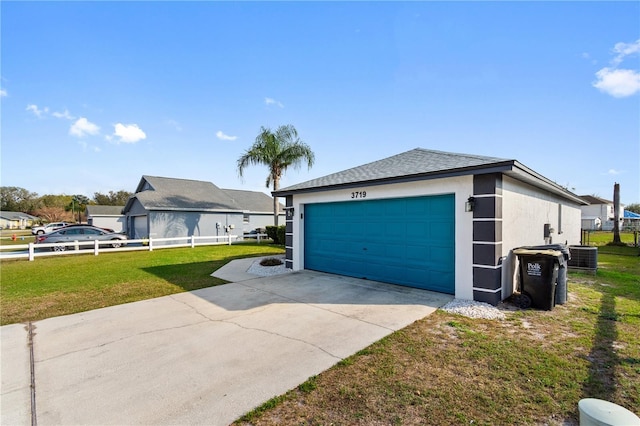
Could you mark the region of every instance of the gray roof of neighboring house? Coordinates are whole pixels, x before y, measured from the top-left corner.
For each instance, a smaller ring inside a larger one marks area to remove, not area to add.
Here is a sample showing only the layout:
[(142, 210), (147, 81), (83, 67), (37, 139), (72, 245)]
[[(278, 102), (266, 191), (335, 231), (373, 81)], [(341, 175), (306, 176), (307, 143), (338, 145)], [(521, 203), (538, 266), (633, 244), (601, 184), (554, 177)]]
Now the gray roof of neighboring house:
[(129, 209), (133, 200), (136, 199), (148, 210), (198, 211), (236, 211), (240, 210), (226, 193), (211, 182), (183, 179), (149, 176), (144, 175), (141, 180), (135, 193), (130, 199), (125, 207), (125, 211)]
[(40, 218), (22, 212), (2, 211), (0, 213), (0, 217), (7, 220), (18, 220), (22, 219), (33, 220), (37, 220)]
[(273, 212), (272, 198), (265, 194), (260, 192), (222, 189), (210, 182), (184, 179), (149, 176), (144, 175), (141, 179), (135, 193), (129, 200), (124, 208), (125, 212), (129, 209), (136, 198), (146, 210), (192, 211)]
[(122, 215), (122, 211), (124, 208), (124, 206), (99, 205), (98, 205), (86, 205), (86, 214), (94, 216), (94, 215), (103, 216), (118, 216)]
[(312, 192), (335, 189), (343, 187), (355, 187), (364, 183), (371, 185), (413, 181), (485, 173), (503, 173), (515, 178), (546, 189), (580, 204), (586, 203), (577, 196), (559, 185), (536, 173), (514, 160), (492, 157), (446, 152), (418, 148), (389, 157), (346, 170), (290, 186), (273, 192), (276, 196), (284, 196), (302, 192)]
[[(261, 212), (273, 214), (273, 198), (263, 192), (243, 190), (226, 189), (222, 189), (237, 205), (240, 208), (244, 211), (248, 211), (257, 213)], [(280, 211), (283, 211), (284, 207), (280, 202)]]

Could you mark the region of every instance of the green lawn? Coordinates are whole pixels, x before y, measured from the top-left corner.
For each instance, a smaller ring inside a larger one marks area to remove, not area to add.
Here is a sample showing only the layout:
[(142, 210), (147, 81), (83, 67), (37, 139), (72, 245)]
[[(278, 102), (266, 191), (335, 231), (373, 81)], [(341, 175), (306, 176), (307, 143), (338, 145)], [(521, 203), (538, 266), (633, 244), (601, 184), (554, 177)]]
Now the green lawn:
[[(582, 235), (586, 236), (586, 241), (584, 241), (584, 245), (597, 246), (602, 246), (613, 242), (614, 235), (612, 231), (593, 231), (589, 232), (586, 232)], [(634, 238), (634, 232), (620, 232), (620, 238), (622, 243), (629, 245), (633, 245), (640, 237), (636, 236)]]
[(596, 275), (568, 272), (569, 301), (549, 311), (511, 309), (504, 311), (508, 318), (502, 321), (474, 319), (439, 311), (377, 342), (283, 395), (275, 397), (237, 421), (236, 425), (330, 425), (374, 424), (383, 425), (547, 425), (562, 426), (578, 424), (578, 400), (589, 397), (609, 400), (640, 414), (640, 264), (636, 247), (599, 247), (599, 268)]
[[(283, 395), (278, 396), (238, 420), (237, 424), (266, 425), (295, 424), (371, 424), (578, 425), (577, 402), (586, 397), (607, 399), (640, 414), (640, 259), (637, 248), (601, 245), (599, 249), (597, 275), (570, 271), (568, 275), (569, 301), (549, 311), (510, 309), (504, 321), (475, 319), (439, 311), (375, 343)], [(138, 252), (111, 253), (98, 256), (69, 256), (0, 262), (2, 279), (0, 307), (2, 325), (34, 320), (222, 284), (210, 273), (234, 258), (282, 253), (282, 247), (253, 244), (239, 244)]]
[(244, 243), (234, 245), (204, 246), (193, 248), (183, 248), (103, 254), (99, 256), (86, 255), (39, 258), (32, 262), (24, 260), (1, 260), (0, 323), (5, 324), (33, 321), (54, 316), (68, 314), (222, 284), (226, 282), (209, 275), (232, 259), (284, 253), (282, 248), (265, 244)]

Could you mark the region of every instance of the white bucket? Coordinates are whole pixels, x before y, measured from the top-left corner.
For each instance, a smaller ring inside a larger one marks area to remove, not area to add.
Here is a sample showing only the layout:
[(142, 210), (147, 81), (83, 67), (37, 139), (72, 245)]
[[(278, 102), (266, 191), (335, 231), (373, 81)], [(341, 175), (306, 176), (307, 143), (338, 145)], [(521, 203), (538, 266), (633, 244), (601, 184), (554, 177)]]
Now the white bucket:
[(587, 398), (579, 401), (578, 405), (579, 409), (579, 414), (580, 426), (640, 426), (640, 417), (625, 408), (611, 402), (592, 398)]

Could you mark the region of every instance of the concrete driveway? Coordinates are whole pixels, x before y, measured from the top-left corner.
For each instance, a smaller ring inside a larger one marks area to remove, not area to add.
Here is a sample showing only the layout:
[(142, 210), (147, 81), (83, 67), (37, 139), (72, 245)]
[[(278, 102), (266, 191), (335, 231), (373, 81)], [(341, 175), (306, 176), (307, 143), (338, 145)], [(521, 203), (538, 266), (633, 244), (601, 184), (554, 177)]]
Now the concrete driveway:
[[(282, 394), (385, 336), (429, 314), (452, 299), (449, 295), (309, 271), (302, 271), (271, 277), (240, 276), (240, 282), (35, 322), (33, 333), (33, 370), (31, 366), (27, 328), (22, 324), (1, 327), (2, 382), (0, 423), (4, 425), (32, 424), (32, 413), (38, 424), (88, 425), (177, 424), (226, 425), (272, 397)], [(32, 373), (36, 392), (31, 392)]]

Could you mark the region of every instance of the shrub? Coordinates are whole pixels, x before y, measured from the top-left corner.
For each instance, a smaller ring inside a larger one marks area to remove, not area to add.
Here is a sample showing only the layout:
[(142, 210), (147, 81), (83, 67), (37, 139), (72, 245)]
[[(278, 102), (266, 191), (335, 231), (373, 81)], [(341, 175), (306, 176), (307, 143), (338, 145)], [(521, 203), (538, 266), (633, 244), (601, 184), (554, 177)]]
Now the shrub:
[(277, 227), (275, 226), (267, 226), (265, 231), (269, 238), (270, 238), (275, 242), (273, 244), (284, 245), (285, 241), (285, 227), (286, 226), (282, 225)]
[(275, 266), (282, 265), (283, 263), (280, 259), (274, 258), (266, 258), (260, 261), (260, 265), (265, 266)]
[(285, 231), (286, 227), (283, 225), (281, 226), (279, 226), (277, 230), (277, 236), (278, 240), (277, 244), (282, 245), (286, 244), (285, 243)]

